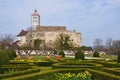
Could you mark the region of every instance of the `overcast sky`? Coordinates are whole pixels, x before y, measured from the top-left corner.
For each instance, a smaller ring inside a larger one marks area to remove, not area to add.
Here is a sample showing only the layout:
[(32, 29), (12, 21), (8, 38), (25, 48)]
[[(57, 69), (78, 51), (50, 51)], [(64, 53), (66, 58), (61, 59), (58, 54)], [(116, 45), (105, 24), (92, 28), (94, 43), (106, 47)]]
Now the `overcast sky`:
[(48, 25), (61, 26), (66, 26), (68, 30), (74, 30), (74, 29), (82, 34), (82, 44), (88, 46), (92, 46), (95, 38), (100, 38), (105, 41), (107, 38), (111, 38), (116, 40), (119, 39), (120, 39), (120, 0), (0, 0), (0, 35), (7, 34), (12, 34), (17, 35), (21, 30), (22, 29), (26, 29), (31, 26), (31, 15), (36, 8), (40, 15), (41, 25), (45, 25), (50, 26)]

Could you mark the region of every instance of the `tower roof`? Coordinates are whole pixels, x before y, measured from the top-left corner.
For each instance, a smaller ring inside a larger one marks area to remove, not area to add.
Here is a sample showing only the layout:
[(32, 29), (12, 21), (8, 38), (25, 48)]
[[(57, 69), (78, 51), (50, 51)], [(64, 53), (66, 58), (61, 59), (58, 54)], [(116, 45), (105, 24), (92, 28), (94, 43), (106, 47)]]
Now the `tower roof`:
[(39, 16), (39, 12), (38, 14), (37, 10), (34, 10), (34, 14), (33, 12), (32, 16)]

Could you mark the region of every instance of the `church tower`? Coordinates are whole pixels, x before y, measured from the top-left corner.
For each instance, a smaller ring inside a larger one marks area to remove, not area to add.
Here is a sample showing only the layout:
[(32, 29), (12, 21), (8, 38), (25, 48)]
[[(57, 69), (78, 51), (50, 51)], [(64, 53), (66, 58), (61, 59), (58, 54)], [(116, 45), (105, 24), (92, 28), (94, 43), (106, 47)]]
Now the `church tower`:
[(31, 17), (33, 18), (31, 20), (32, 30), (36, 30), (36, 27), (40, 25), (40, 16), (38, 12), (36, 11), (38, 10), (34, 10), (34, 12)]

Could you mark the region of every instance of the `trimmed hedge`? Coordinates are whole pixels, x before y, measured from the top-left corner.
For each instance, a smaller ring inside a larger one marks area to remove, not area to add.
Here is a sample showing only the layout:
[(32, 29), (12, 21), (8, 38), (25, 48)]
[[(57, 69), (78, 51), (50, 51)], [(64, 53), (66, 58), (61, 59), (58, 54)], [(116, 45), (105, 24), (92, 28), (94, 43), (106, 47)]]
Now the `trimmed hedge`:
[(40, 66), (50, 66), (54, 63), (50, 61), (43, 61), (41, 62), (34, 62), (35, 65)]
[(120, 69), (118, 70), (117, 70), (114, 68), (103, 68), (103, 71), (109, 73), (116, 75), (118, 75), (119, 77), (120, 73)]
[[(12, 77), (24, 75), (33, 73), (40, 72), (40, 68), (35, 68), (37, 69), (30, 69), (17, 72), (12, 73), (2, 74), (0, 76), (0, 80), (6, 78), (11, 78)], [(10, 79), (13, 80), (15, 79)]]
[[(52, 75), (54, 73), (60, 71), (58, 70), (47, 70), (49, 71), (39, 72), (31, 74), (18, 76), (4, 79), (2, 80), (34, 80), (39, 79), (40, 76)], [(48, 78), (48, 77), (47, 76), (47, 78)], [(49, 77), (49, 79), (50, 79), (50, 78)]]
[(120, 76), (118, 76), (108, 73), (96, 70), (90, 69), (79, 68), (73, 69), (74, 68), (71, 68), (67, 69), (62, 69), (50, 70), (42, 72), (39, 72), (31, 74), (25, 75), (14, 77), (3, 79), (4, 80), (33, 80), (42, 79), (46, 80), (53, 79), (54, 78), (54, 74), (57, 73), (64, 73), (62, 72), (67, 73), (72, 73), (70, 72), (75, 73), (79, 73), (81, 71), (85, 71), (85, 70), (90, 72), (92, 74), (92, 78), (93, 80), (97, 79), (102, 80), (120, 80)]
[(119, 68), (120, 67), (120, 63), (113, 62), (105, 61), (107, 62), (103, 61), (99, 61), (98, 63), (103, 65), (104, 67), (113, 68)]
[(53, 64), (52, 67), (53, 69), (64, 68), (88, 68), (101, 69), (103, 65), (99, 64), (91, 63), (55, 63), (57, 64)]
[(94, 79), (103, 80), (120, 80), (120, 76), (119, 76), (105, 72), (91, 69), (86, 69), (93, 75)]

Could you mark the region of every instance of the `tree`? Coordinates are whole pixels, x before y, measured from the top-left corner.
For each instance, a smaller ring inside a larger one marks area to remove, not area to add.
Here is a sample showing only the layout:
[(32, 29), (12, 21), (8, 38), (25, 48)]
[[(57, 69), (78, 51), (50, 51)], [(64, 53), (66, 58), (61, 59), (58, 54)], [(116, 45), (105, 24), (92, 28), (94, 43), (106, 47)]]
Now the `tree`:
[(69, 35), (68, 34), (64, 34), (62, 33), (58, 35), (55, 41), (55, 47), (58, 49), (65, 50), (63, 49), (68, 49), (72, 47), (73, 47), (72, 42), (72, 40), (71, 40)]
[(118, 62), (120, 62), (120, 51), (118, 51)]
[(9, 57), (5, 51), (3, 50), (1, 50), (0, 53), (0, 66), (5, 65), (3, 64), (8, 64), (9, 62)]
[(93, 57), (100, 57), (99, 53), (100, 52), (96, 51), (93, 53)]
[(0, 49), (2, 49), (2, 50), (10, 48), (10, 47), (13, 43), (14, 38), (13, 35), (9, 34), (8, 34), (4, 35), (4, 36), (0, 38)]
[(36, 39), (34, 41), (34, 48), (38, 49), (40, 47), (41, 41), (42, 40)]
[(83, 51), (79, 49), (75, 54), (75, 59), (79, 59), (84, 60), (85, 58), (85, 56), (83, 52), (81, 52)]
[(102, 40), (98, 38), (97, 37), (94, 41), (94, 49), (97, 50), (102, 50), (103, 48)]
[(65, 55), (64, 51), (60, 51), (59, 54), (60, 55), (63, 57), (65, 57)]
[(80, 48), (84, 51), (93, 51), (92, 47), (83, 46), (81, 47)]
[(108, 38), (106, 42), (106, 48), (108, 49), (112, 49), (113, 40), (110, 38)]
[(120, 48), (120, 40), (114, 40), (112, 46), (115, 56), (117, 54)]
[(5, 51), (7, 54), (9, 58), (9, 60), (12, 60), (17, 56), (15, 51), (13, 50), (5, 50)]

